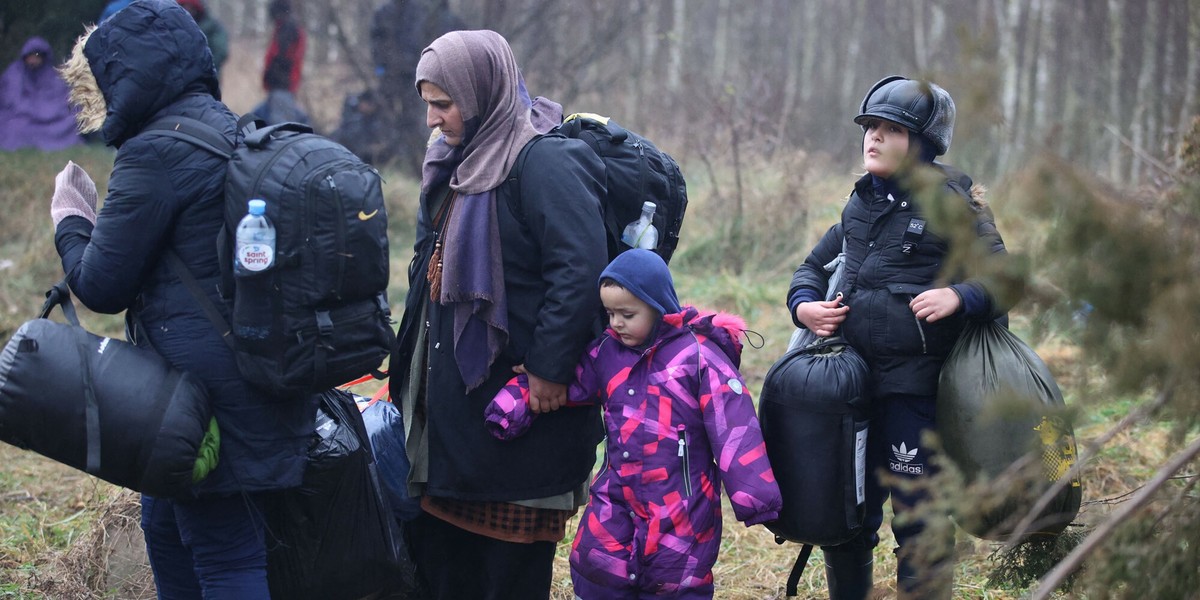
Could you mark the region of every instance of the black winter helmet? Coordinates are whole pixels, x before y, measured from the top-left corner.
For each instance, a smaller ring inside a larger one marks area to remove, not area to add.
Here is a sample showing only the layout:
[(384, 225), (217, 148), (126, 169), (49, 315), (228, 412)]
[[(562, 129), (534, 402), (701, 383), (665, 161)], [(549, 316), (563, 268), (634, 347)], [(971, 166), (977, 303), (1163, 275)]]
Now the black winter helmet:
[(862, 102), (859, 115), (853, 121), (865, 129), (867, 120), (877, 118), (897, 123), (922, 137), (932, 145), (937, 155), (943, 155), (948, 149), (952, 139), (955, 116), (955, 106), (949, 93), (935, 83), (910, 79), (900, 76), (889, 76), (876, 83), (867, 93)]

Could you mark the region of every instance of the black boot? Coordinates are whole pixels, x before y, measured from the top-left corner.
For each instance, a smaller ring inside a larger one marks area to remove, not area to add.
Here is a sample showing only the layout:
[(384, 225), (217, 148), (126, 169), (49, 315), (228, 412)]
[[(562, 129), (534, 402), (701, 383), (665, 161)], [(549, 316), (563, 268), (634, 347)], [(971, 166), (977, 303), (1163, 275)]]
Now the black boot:
[(871, 549), (847, 549), (843, 550), (824, 551), (825, 571), (831, 600), (865, 600), (873, 586), (873, 558)]

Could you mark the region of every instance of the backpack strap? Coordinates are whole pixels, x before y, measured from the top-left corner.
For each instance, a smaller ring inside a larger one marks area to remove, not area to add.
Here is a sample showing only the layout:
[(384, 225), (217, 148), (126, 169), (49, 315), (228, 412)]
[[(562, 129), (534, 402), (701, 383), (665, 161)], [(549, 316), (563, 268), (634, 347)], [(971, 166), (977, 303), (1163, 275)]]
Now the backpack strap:
[(182, 260), (174, 250), (168, 249), (164, 255), (168, 265), (185, 286), (204, 312), (206, 316), (215, 327), (228, 347), (236, 353), (235, 343), (231, 335), (231, 328), (215, 306), (208, 297), (198, 282)]
[(558, 136), (563, 137), (556, 128), (545, 134), (538, 135), (526, 143), (517, 156), (514, 166), (504, 184), (510, 186), (510, 190), (508, 206), (511, 214), (521, 225), (528, 225), (523, 211), (520, 182), (520, 174), (524, 168), (528, 154), (535, 143), (549, 136)]
[(813, 545), (809, 544), (803, 544), (801, 549), (787, 579), (786, 590), (786, 597), (798, 597), (798, 584), (801, 578), (813, 549)]
[(239, 120), (239, 130), (244, 134), (244, 143), (249, 147), (258, 149), (264, 147), (276, 132), (289, 132), (305, 134), (315, 133), (312, 127), (301, 123), (287, 122), (278, 123), (267, 126), (261, 126), (262, 121), (256, 119), (251, 123), (255, 126), (242, 126)]
[[(537, 141), (552, 136), (577, 139), (586, 143), (599, 158), (600, 154), (597, 143), (588, 136), (579, 136), (584, 119), (572, 115), (569, 119), (549, 132), (534, 138), (523, 147), (516, 160), (514, 167), (505, 183), (512, 185), (509, 203), (510, 212), (522, 226), (527, 224), (521, 203), (520, 174), (524, 168), (528, 153)], [(601, 201), (602, 215), (605, 223), (606, 235), (610, 248), (619, 246), (620, 226), (617, 222), (617, 217), (614, 211), (608, 210), (603, 197)], [(611, 133), (613, 140), (624, 141), (628, 134), (614, 122), (609, 121), (609, 125), (601, 125)], [(641, 166), (643, 186), (646, 178), (646, 167), (644, 159)]]
[(142, 129), (143, 132), (170, 137), (182, 140), (216, 155), (226, 159), (230, 159), (235, 145), (213, 126), (198, 120), (180, 116), (168, 116), (150, 123)]

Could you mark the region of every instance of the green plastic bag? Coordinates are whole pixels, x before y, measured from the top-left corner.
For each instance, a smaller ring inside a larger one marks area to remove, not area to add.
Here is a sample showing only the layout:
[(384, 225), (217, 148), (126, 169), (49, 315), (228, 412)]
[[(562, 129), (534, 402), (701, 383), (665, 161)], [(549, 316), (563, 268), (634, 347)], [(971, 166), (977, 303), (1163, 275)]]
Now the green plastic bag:
[[(1005, 327), (992, 321), (968, 323), (944, 364), (940, 376), (936, 422), (945, 453), (963, 473), (969, 483), (979, 478), (991, 481), (983, 497), (971, 498), (965, 513), (959, 516), (959, 525), (974, 536), (992, 540), (1006, 540), (1044, 492), (1073, 466), (1077, 455), (1073, 430), (1062, 414), (1065, 406), (1061, 392), (1047, 367), (1035, 352)], [(1054, 498), (1033, 524), (1029, 536), (1057, 535), (1076, 517), (1081, 503), (1082, 485), (1076, 476)]]

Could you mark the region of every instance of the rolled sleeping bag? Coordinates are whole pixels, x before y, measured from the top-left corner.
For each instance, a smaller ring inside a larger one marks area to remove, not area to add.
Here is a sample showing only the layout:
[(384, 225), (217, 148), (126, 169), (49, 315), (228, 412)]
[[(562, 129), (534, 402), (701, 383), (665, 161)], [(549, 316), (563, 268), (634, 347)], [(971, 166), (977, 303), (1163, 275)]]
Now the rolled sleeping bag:
[(805, 544), (829, 546), (847, 542), (860, 531), (865, 513), (866, 444), (870, 402), (867, 393), (867, 367), (861, 356), (839, 337), (819, 339), (816, 343), (790, 350), (771, 367), (766, 376), (760, 396), (759, 418), (768, 455), (783, 498), (783, 507), (778, 520), (766, 524), (769, 530), (782, 539)]
[[(120, 340), (89, 333), (80, 326), (64, 282), (52, 288), (40, 317), (23, 324), (0, 352), (0, 440), (37, 453), (120, 486), (156, 496), (169, 497), (186, 494), (193, 484), (215, 467), (219, 437), (204, 385), (194, 376), (174, 368), (157, 353)], [(55, 305), (61, 305), (70, 323), (59, 323), (45, 318)]]
[[(1015, 466), (1024, 465), (1037, 471), (1026, 485), (1001, 484), (993, 487), (998, 496), (972, 500), (969, 512), (961, 516), (959, 525), (976, 537), (993, 540), (1006, 540), (1044, 491), (1072, 468), (1077, 456), (1073, 431), (1063, 414), (1065, 406), (1062, 394), (1049, 369), (1033, 350), (1001, 324), (992, 321), (968, 323), (942, 367), (939, 384), (936, 423), (945, 452), (970, 483), (978, 478), (993, 479)], [(1080, 478), (1074, 476), (1038, 517), (1029, 535), (1054, 535), (1062, 531), (1076, 516), (1081, 505), (1082, 489)]]

